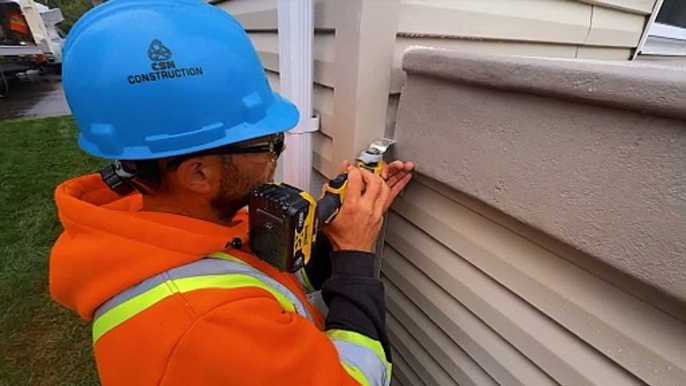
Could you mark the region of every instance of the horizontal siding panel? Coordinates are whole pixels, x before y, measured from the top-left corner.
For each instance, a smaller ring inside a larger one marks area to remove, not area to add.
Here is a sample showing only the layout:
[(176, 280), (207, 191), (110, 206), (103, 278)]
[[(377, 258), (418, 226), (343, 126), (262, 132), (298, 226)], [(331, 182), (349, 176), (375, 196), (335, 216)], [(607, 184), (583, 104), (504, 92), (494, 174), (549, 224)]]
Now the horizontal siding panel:
[(272, 90), (278, 93), (280, 93), (280, 77), (278, 73), (279, 72), (275, 72), (268, 70), (265, 71), (268, 81)]
[(336, 173), (336, 168), (334, 168), (332, 160), (333, 156), (333, 139), (320, 131), (318, 131), (313, 134), (312, 140), (313, 152), (313, 168), (328, 178), (333, 178)]
[(644, 15), (648, 15), (652, 13), (655, 4), (655, 0), (579, 0), (586, 3), (587, 3), (625, 11), (639, 14)]
[[(333, 88), (335, 49), (335, 35), (328, 33), (315, 34), (313, 50), (314, 61), (314, 78), (315, 82), (328, 87)], [(265, 68), (275, 72), (279, 72), (279, 52), (278, 35), (274, 33), (251, 33), (250, 37), (256, 49)]]
[(279, 56), (278, 35), (275, 33), (250, 33), (250, 38), (260, 58), (265, 69), (279, 73)]
[[(662, 292), (646, 283), (639, 282), (636, 278), (621, 272), (594, 257), (539, 231), (532, 227), (523, 226), (521, 222), (497, 209), (475, 198), (469, 196), (435, 180), (417, 174), (414, 179), (425, 185), (439, 194), (465, 207), (487, 219), (552, 253), (594, 275), (601, 278), (607, 284), (615, 287), (627, 293), (621, 295), (624, 299), (628, 293), (650, 306), (641, 309), (648, 314), (655, 314), (654, 307), (672, 316), (682, 325), (686, 325), (686, 308), (683, 303), (667, 296)], [(614, 321), (619, 321), (626, 317), (634, 317), (625, 315)]]
[[(247, 31), (274, 31), (278, 29), (278, 23), (277, 0), (230, 0), (217, 4), (217, 6), (235, 16)], [(334, 30), (334, 6), (332, 0), (316, 0), (315, 5), (315, 29)]]
[[(391, 216), (387, 230), (387, 242), (398, 250), (425, 274), (466, 307), (557, 382), (563, 385), (642, 385), (639, 381), (627, 374), (597, 351), (589, 347), (582, 341), (521, 299), (516, 294), (505, 289), (495, 280), (464, 261), (457, 259), (454, 253), (428, 237), (417, 232), (412, 233), (412, 226)], [(416, 276), (407, 279), (414, 281)], [(459, 235), (452, 236), (460, 239)]]
[[(675, 319), (481, 216), (421, 183), (413, 183), (404, 196), (394, 207), (406, 219), (429, 234), (436, 240), (526, 301), (524, 305), (493, 289), (481, 288), (479, 294), (492, 296), (487, 304), (499, 304), (497, 313), (478, 304), (470, 306), (460, 297), (480, 287), (479, 276), (469, 277), (467, 267), (457, 269), (459, 261), (444, 252), (439, 245), (423, 242), (421, 251), (414, 247), (421, 239), (408, 241), (413, 228), (394, 217), (389, 220), (388, 242), (410, 259), (429, 276), (475, 312), (482, 309), (489, 312), (480, 317), (562, 384), (643, 384), (626, 372), (623, 367), (649, 384), (662, 385), (681, 384), (686, 378), (686, 326)], [(391, 242), (394, 232), (403, 236)], [(504, 311), (509, 318), (502, 317)]]
[(394, 343), (394, 347), (407, 362), (410, 368), (428, 385), (454, 386), (458, 386), (438, 364), (421, 346), (417, 341), (402, 325), (392, 314), (387, 314), (387, 321), (386, 325), (389, 338)]
[(637, 47), (643, 31), (646, 20), (645, 16), (594, 6), (591, 27), (586, 41), (586, 45), (595, 45), (613, 47), (626, 47), (633, 48)]
[[(383, 274), (430, 317), (432, 321), (450, 336), (452, 340), (473, 358), (494, 379), (503, 385), (522, 386), (550, 386), (558, 384), (479, 318), (457, 299), (443, 289), (409, 260), (388, 245), (384, 251)], [(387, 233), (387, 241), (407, 237), (414, 241), (418, 239), (409, 233), (398, 234), (389, 226)]]
[[(469, 227), (479, 228), (479, 221), (486, 220), (481, 225), (489, 224), (493, 230), (492, 237), (484, 240), (488, 249), (504, 258), (514, 270), (501, 271), (505, 266), (489, 266), (494, 277), (551, 317), (567, 327), (587, 342), (636, 374), (642, 374), (643, 379), (653, 379), (657, 385), (686, 384), (686, 319), (679, 319), (676, 315), (683, 317), (683, 302), (681, 313), (674, 313), (676, 306), (665, 295), (657, 292), (648, 295), (643, 301), (628, 293), (621, 290), (616, 286), (640, 288), (641, 292), (648, 293), (651, 289), (635, 281), (611, 284), (604, 280), (607, 273), (602, 265), (585, 264), (583, 269), (569, 262), (591, 257), (578, 251), (564, 251), (549, 237), (525, 227), (506, 215), (434, 180), (419, 175), (417, 179), (431, 191), (474, 212), (479, 212), (480, 216), (469, 222)], [(506, 233), (498, 233), (505, 228), (504, 223), (509, 223), (508, 233), (511, 241), (502, 244), (497, 241)], [(667, 314), (653, 304), (662, 302), (660, 306), (674, 314)], [(453, 251), (456, 244), (454, 240), (448, 243)], [(551, 251), (559, 251), (560, 255), (556, 255)]]
[(499, 386), (496, 382), (466, 353), (457, 345), (424, 314), (390, 281), (384, 278), (384, 286), (386, 293), (386, 302), (388, 311), (401, 323), (453, 380), (462, 386)]
[(256, 30), (276, 30), (278, 22), (277, 11), (277, 0), (229, 0), (217, 4), (218, 7), (234, 16), (247, 31)]
[(392, 347), (391, 348), (391, 353), (393, 361), (393, 365), (392, 376), (393, 374), (392, 386), (396, 386), (400, 385), (407, 386), (427, 386), (411, 368), (399, 352)]
[(334, 31), (336, 22), (335, 15), (335, 6), (334, 2), (338, 0), (315, 0), (315, 29), (320, 30)]
[(333, 120), (333, 114), (334, 94), (333, 89), (321, 86), (322, 85), (315, 84), (313, 88), (313, 105), (314, 113), (319, 115), (320, 119), (320, 129), (323, 133), (332, 138), (335, 138), (334, 131), (335, 126)]
[(403, 0), (401, 4), (398, 30), (399, 34), (449, 36), (467, 38), (479, 38), (505, 40), (532, 41), (577, 44), (584, 44), (590, 25), (592, 6), (580, 2), (553, 0), (493, 0), (485, 1), (463, 0)]

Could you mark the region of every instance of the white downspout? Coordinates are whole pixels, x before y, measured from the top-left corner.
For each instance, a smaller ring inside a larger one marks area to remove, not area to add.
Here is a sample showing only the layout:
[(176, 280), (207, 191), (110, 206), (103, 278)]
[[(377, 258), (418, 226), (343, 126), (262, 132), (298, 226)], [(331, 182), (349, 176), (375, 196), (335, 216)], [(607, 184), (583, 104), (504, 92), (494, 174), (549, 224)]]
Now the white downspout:
[(297, 126), (287, 133), (286, 140), (287, 149), (280, 163), (283, 181), (307, 191), (310, 191), (310, 179), (312, 171), (312, 156), (311, 133), (318, 130), (318, 119), (313, 117), (312, 99), (313, 79), (314, 4), (314, 0), (278, 0), (279, 69), (280, 75), (280, 86), (282, 95), (297, 105), (300, 115), (300, 120)]

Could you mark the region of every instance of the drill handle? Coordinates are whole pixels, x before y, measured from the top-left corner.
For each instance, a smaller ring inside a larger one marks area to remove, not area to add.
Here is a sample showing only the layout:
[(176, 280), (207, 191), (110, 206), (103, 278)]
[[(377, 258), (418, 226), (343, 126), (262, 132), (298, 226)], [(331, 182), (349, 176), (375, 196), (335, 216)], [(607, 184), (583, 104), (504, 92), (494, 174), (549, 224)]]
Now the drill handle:
[[(317, 202), (317, 214), (319, 227), (323, 227), (333, 221), (336, 217), (344, 200), (348, 185), (348, 177), (346, 172), (338, 176), (329, 182), (326, 188), (324, 196)], [(373, 162), (366, 162), (361, 159), (357, 159), (355, 166), (359, 168), (363, 168), (377, 175), (381, 175), (385, 165), (384, 161), (380, 159)]]
[(339, 212), (342, 204), (345, 198), (348, 184), (348, 178), (347, 173), (344, 173), (331, 180), (327, 185), (324, 195), (317, 203), (317, 213), (319, 226), (322, 227), (329, 224), (335, 219)]

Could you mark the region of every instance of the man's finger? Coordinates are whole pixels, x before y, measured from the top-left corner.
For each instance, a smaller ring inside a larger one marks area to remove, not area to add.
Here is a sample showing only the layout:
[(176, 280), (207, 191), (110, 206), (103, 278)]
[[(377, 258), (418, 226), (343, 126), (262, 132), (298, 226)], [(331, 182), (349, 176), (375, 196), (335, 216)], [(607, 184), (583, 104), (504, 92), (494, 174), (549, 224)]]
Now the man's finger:
[(383, 170), (381, 174), (382, 179), (386, 180), (390, 179), (388, 178), (397, 172), (397, 171), (402, 170), (403, 166), (402, 162), (398, 160), (397, 160), (388, 164), (384, 163), (383, 166)]
[(350, 163), (348, 159), (344, 160), (340, 168), (339, 169), (339, 174), (341, 174), (347, 172), (348, 168), (350, 167)]
[(385, 164), (388, 174), (388, 175), (392, 175), (399, 171), (403, 170), (404, 166), (403, 162), (399, 160), (396, 160), (392, 162), (386, 165)]
[(386, 210), (387, 210), (387, 206), (390, 201), (392, 204), (392, 200), (390, 200), (391, 190), (388, 185), (382, 182), (380, 193), (378, 198), (375, 203), (374, 209), (375, 215), (381, 217)]
[(398, 195), (407, 185), (411, 180), (413, 176), (410, 172), (404, 176), (401, 180), (397, 182), (394, 186), (390, 187), (390, 193), (385, 205), (384, 210), (388, 210), (388, 209), (392, 204), (395, 199)]
[(391, 197), (395, 198), (407, 185), (411, 180), (413, 176), (412, 173), (404, 174), (403, 178), (391, 187), (389, 185), (391, 192)]
[(362, 194), (363, 180), (360, 172), (358, 168), (352, 167), (347, 168), (348, 180), (348, 185), (346, 193), (345, 198), (344, 204), (348, 203), (353, 206), (358, 203)]
[(400, 161), (395, 161), (389, 165), (393, 165), (389, 169), (388, 177), (384, 178), (387, 182), (387, 184), (391, 187), (399, 181), (403, 179), (407, 173), (411, 173), (414, 169), (414, 163), (410, 162), (404, 163)]
[(364, 194), (363, 199), (371, 203), (378, 198), (379, 194), (381, 190), (381, 185), (384, 184), (383, 180), (378, 176), (365, 169), (359, 169), (361, 174), (362, 178), (366, 184), (366, 189)]
[(389, 176), (386, 180), (386, 184), (391, 188), (401, 180), (406, 174), (404, 171), (397, 171), (397, 172)]

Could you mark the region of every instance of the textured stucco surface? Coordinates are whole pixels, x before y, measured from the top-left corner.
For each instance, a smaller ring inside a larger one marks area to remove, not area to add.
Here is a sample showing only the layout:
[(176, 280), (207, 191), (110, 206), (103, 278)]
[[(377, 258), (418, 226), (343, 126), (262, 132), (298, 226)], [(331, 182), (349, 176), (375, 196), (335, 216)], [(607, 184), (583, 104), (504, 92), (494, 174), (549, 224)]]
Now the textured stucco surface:
[(664, 65), (642, 62), (607, 62), (587, 60), (514, 57), (499, 57), (429, 49), (415, 49), (410, 51), (403, 57), (403, 68), (407, 73), (426, 74), (462, 83), (545, 96), (549, 96), (576, 101), (584, 101), (595, 104), (673, 117), (686, 120), (686, 67)]
[(468, 194), (677, 298), (686, 299), (686, 91), (686, 72), (649, 65), (498, 57), (423, 49), (406, 53), (404, 65), (409, 77), (400, 104), (396, 134), (396, 154), (401, 158), (415, 161), (420, 172)]

